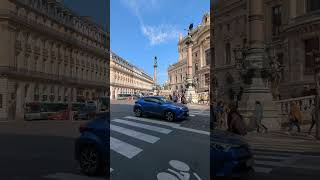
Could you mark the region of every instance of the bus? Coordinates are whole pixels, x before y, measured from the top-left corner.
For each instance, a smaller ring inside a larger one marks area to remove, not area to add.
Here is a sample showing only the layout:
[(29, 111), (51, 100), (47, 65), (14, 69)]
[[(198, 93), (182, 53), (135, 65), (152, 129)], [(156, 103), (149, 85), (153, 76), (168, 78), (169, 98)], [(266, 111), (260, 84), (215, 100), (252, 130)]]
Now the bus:
[[(24, 119), (28, 121), (29, 120), (45, 120), (49, 119), (49, 117), (57, 113), (58, 112), (67, 111), (68, 109), (68, 103), (64, 102), (65, 103), (59, 103), (39, 102), (31, 102), (25, 104), (25, 112)], [(75, 112), (79, 111), (84, 105), (84, 103), (72, 103), (72, 111)]]

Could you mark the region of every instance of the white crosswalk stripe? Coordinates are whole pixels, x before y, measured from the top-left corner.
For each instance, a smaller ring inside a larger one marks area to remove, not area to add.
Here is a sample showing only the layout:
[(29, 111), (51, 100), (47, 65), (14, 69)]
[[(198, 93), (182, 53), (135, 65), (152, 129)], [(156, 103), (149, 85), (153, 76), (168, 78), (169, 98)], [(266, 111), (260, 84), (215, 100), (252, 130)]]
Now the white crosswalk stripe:
[(111, 121), (116, 122), (128, 125), (135, 127), (136, 127), (149, 130), (152, 131), (158, 132), (161, 133), (168, 134), (173, 130), (171, 130), (164, 128), (159, 127), (145, 124), (129, 121), (121, 119), (115, 119)]
[(111, 137), (110, 138), (110, 149), (130, 159), (132, 158), (138, 154), (142, 151), (142, 149), (127, 143), (118, 139)]
[[(128, 116), (123, 118), (119, 118), (111, 120), (110, 128), (111, 132), (110, 139), (110, 149), (114, 152), (126, 157), (130, 159), (134, 157), (143, 151), (143, 147), (137, 147), (140, 145), (135, 145), (134, 143), (130, 144), (130, 138), (123, 140), (112, 132), (114, 132), (125, 135), (137, 140), (148, 143), (153, 144), (161, 139), (155, 134), (164, 135), (168, 134), (172, 132), (172, 130), (168, 128), (161, 127), (158, 125), (166, 125), (175, 126), (175, 124), (165, 122), (157, 121), (145, 118), (141, 118), (132, 116)], [(150, 133), (154, 133), (151, 135)]]
[(157, 142), (160, 138), (150, 135), (136, 131), (129, 129), (114, 125), (110, 124), (110, 129), (113, 131), (124, 134), (131, 137), (144, 141), (149, 143), (153, 143)]
[[(303, 153), (310, 152), (315, 152), (320, 146), (316, 143), (309, 140), (300, 139), (289, 137), (279, 137), (277, 134), (271, 133), (267, 134), (261, 135), (257, 134), (253, 134), (247, 137), (246, 138), (252, 149), (254, 156), (254, 168), (257, 173), (270, 173), (274, 170), (278, 168), (296, 168), (312, 170), (320, 170), (320, 168), (313, 167), (305, 165), (296, 165), (295, 162), (300, 158), (304, 157)], [(316, 156), (316, 158), (320, 158), (320, 157)]]

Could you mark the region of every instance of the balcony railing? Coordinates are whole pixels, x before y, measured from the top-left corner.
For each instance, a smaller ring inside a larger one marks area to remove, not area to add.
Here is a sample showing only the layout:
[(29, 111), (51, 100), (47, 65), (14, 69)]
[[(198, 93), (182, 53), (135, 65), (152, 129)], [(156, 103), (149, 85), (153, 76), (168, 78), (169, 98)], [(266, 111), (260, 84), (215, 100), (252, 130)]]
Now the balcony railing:
[(5, 75), (22, 79), (37, 80), (47, 80), (51, 81), (55, 83), (62, 84), (71, 85), (88, 86), (104, 88), (107, 88), (107, 80), (103, 81), (103, 80), (94, 81), (96, 80), (86, 80), (79, 78), (72, 77), (63, 75), (50, 74), (48, 73), (30, 70), (23, 68), (19, 68), (3, 66), (0, 66), (0, 75)]
[(311, 119), (311, 113), (314, 107), (315, 103), (315, 96), (306, 96), (304, 97), (294, 98), (277, 101), (276, 102), (276, 103), (280, 109), (282, 117), (288, 117), (289, 114), (291, 110), (291, 103), (294, 102), (299, 106), (301, 113), (302, 111), (302, 116), (304, 123), (309, 122)]

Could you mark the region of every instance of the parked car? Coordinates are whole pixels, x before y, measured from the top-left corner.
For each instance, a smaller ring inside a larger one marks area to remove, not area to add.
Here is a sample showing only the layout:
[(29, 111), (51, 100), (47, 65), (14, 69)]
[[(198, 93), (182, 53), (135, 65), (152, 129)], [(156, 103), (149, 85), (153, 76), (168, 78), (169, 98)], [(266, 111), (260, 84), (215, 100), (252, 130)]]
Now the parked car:
[(68, 110), (63, 110), (56, 112), (48, 116), (48, 119), (53, 120), (69, 120), (69, 114)]
[(76, 139), (75, 144), (75, 157), (79, 164), (82, 172), (87, 175), (92, 176), (100, 175), (104, 176), (109, 174), (109, 147), (110, 143), (109, 138), (110, 132), (109, 125), (110, 121), (109, 117), (109, 112), (104, 112), (102, 113), (98, 113), (93, 119), (79, 127), (80, 136)]
[(76, 120), (88, 120), (96, 114), (96, 113), (95, 109), (85, 106), (83, 107), (76, 112), (73, 117), (75, 121)]
[(168, 100), (164, 97), (160, 96), (149, 96), (147, 97), (143, 97), (136, 101), (133, 110), (136, 116), (140, 117), (144, 115), (155, 115), (163, 118), (168, 121), (172, 121), (180, 119), (184, 119), (188, 117), (189, 115), (189, 110), (185, 105), (177, 103), (173, 103), (173, 102)]
[(253, 173), (254, 172), (253, 167), (254, 162), (252, 153), (248, 144), (243, 140), (241, 136), (234, 134), (230, 132), (219, 130), (211, 130), (210, 147), (210, 151), (211, 171), (211, 175), (218, 178), (223, 178), (227, 179), (238, 178), (248, 179), (249, 180)]

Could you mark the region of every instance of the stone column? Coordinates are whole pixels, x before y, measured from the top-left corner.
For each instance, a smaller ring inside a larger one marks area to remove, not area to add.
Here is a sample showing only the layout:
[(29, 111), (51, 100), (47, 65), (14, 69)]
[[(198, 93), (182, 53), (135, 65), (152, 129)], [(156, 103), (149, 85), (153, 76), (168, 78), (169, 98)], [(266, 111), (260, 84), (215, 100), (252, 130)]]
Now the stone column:
[(34, 83), (29, 83), (28, 85), (26, 98), (26, 102), (30, 102), (34, 101), (34, 90), (35, 86)]
[(16, 92), (16, 113), (15, 120), (20, 120), (18, 121), (24, 120), (24, 114), (25, 110), (24, 112), (25, 96), (25, 83), (21, 83), (23, 82), (19, 83), (18, 84)]
[(244, 93), (241, 99), (239, 106), (239, 110), (242, 115), (247, 123), (249, 129), (251, 128), (255, 128), (254, 122), (254, 118), (255, 102), (260, 101), (263, 107), (264, 111), (264, 116), (263, 123), (271, 130), (280, 129), (281, 122), (280, 119), (280, 114), (276, 105), (273, 101), (273, 98), (269, 88), (266, 85), (261, 77), (261, 71), (263, 67), (263, 63), (266, 59), (264, 45), (265, 47), (264, 16), (264, 0), (249, 0), (249, 16), (248, 20), (249, 30), (249, 49), (246, 56), (245, 60), (247, 69), (254, 69), (254, 73), (251, 84), (246, 84), (244, 89)]
[[(190, 40), (187, 44), (188, 51), (187, 56), (187, 82), (186, 97), (188, 102), (192, 102), (193, 103), (197, 102), (197, 98), (195, 94), (195, 90), (192, 84), (193, 78), (192, 58), (192, 49), (193, 43), (192, 45), (191, 38)], [(181, 90), (180, 84), (178, 88), (180, 92), (180, 88)]]

